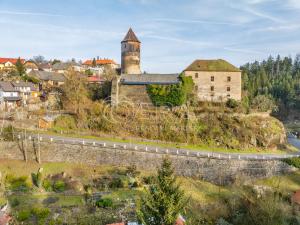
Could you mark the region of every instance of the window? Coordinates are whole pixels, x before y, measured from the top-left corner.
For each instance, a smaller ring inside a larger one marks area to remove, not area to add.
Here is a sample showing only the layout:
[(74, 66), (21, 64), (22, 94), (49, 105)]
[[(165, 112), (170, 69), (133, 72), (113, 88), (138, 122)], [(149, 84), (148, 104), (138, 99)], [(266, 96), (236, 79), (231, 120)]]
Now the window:
[(211, 86), (211, 91), (214, 91), (214, 86)]
[(229, 75), (227, 78), (227, 82), (231, 82), (231, 77)]
[(198, 86), (195, 86), (195, 91), (198, 91)]
[(214, 97), (214, 93), (210, 93), (212, 94), (209, 96)]
[(229, 87), (227, 87), (227, 91), (230, 92), (231, 90), (231, 88)]
[(211, 80), (213, 83), (214, 79), (214, 76), (211, 76)]
[(230, 94), (228, 94), (227, 97), (230, 98)]
[(195, 73), (195, 78), (198, 78), (199, 77), (198, 73)]

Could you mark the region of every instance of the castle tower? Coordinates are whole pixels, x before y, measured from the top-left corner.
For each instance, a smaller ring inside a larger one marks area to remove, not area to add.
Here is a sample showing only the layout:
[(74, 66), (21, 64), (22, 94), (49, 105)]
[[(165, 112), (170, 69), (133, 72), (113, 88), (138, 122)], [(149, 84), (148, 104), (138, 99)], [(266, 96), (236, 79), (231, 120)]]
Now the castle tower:
[(127, 34), (121, 43), (121, 73), (124, 74), (141, 74), (140, 65), (140, 47), (141, 43), (136, 36), (132, 29), (130, 28)]

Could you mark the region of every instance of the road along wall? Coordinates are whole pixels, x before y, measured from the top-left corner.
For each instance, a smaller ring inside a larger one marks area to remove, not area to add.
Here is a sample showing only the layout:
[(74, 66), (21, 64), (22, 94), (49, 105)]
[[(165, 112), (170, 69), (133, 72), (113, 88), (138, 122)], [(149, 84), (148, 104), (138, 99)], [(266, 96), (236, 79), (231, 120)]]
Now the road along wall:
[(45, 139), (41, 141), (32, 138), (25, 142), (21, 140), (10, 142), (0, 142), (0, 158), (5, 159), (14, 159), (23, 160), (26, 154), (28, 160), (38, 161), (39, 155), (42, 162), (58, 162), (81, 163), (91, 165), (101, 165), (124, 166), (136, 165), (138, 169), (145, 170), (154, 170), (159, 167), (162, 159), (166, 157), (172, 160), (173, 164), (178, 175), (197, 178), (218, 184), (228, 184), (234, 182), (238, 179), (263, 178), (291, 172), (296, 169), (277, 159), (267, 159), (263, 158), (255, 159), (244, 159), (240, 157), (224, 157), (217, 154), (205, 156), (194, 152), (183, 152), (166, 150), (150, 149), (133, 146), (99, 143), (82, 141), (81, 142), (58, 140), (53, 140), (53, 138)]

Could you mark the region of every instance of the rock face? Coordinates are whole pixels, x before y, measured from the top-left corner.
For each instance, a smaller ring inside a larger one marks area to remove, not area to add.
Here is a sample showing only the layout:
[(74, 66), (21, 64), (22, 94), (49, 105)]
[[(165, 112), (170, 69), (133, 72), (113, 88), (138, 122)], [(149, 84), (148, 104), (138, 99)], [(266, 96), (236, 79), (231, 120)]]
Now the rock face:
[[(135, 151), (135, 150), (111, 148), (105, 147), (95, 147), (91, 145), (72, 144), (48, 142), (44, 140), (41, 144), (41, 161), (58, 162), (81, 163), (91, 165), (102, 165), (123, 166), (125, 167), (135, 165), (138, 169), (154, 171), (160, 165), (163, 158), (167, 157), (171, 159), (178, 175), (190, 177), (194, 177), (218, 184), (228, 184), (240, 179), (263, 178), (290, 172), (295, 170), (294, 168), (279, 160), (248, 160), (228, 159), (206, 158), (178, 155), (174, 155)], [(23, 160), (23, 155), (17, 143), (5, 142), (0, 142), (0, 155), (2, 158)], [(36, 160), (34, 148), (32, 144), (28, 143), (28, 160)]]

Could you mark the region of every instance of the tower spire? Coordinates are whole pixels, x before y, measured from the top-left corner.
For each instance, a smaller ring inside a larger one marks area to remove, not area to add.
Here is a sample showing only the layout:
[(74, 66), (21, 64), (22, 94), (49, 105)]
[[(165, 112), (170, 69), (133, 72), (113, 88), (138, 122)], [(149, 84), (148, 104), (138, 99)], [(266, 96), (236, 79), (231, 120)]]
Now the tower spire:
[(139, 39), (137, 37), (131, 27), (130, 26), (129, 30), (126, 35), (122, 42), (126, 42), (130, 41), (134, 42), (138, 42), (140, 43)]

